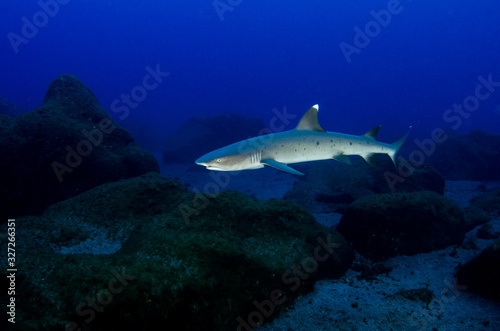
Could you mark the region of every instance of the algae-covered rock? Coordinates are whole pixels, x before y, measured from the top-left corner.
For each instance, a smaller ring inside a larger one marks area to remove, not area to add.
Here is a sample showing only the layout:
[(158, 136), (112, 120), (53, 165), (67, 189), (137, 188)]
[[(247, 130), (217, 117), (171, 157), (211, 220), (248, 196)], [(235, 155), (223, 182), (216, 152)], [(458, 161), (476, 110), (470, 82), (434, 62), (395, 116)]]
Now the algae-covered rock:
[(14, 117), (18, 116), (24, 112), (20, 107), (15, 104), (4, 98), (0, 97), (0, 115), (2, 115)]
[(341, 219), (337, 229), (361, 254), (375, 260), (380, 260), (399, 255), (413, 255), (443, 248), (455, 244), (460, 244), (464, 238), (464, 217), (460, 209), (450, 200), (432, 191), (424, 191), (420, 192), (385, 194), (367, 196), (356, 201), (349, 206)]
[(500, 218), (500, 189), (494, 189), (490, 191), (483, 194), (472, 199), (470, 205), (466, 207), (464, 211), (466, 218), (466, 230), (468, 231), (479, 225), (486, 223), (496, 218)]
[(478, 229), (477, 234), (477, 238), (482, 239), (487, 239), (485, 240), (491, 239), (495, 239), (500, 237), (500, 232), (496, 232), (494, 229), (493, 225), (489, 224), (484, 224)]
[(333, 161), (324, 161), (311, 163), (304, 180), (296, 181), (292, 190), (286, 193), (284, 198), (298, 203), (317, 213), (337, 212), (342, 213), (352, 201), (371, 194), (399, 192), (434, 191), (442, 195), (444, 194), (445, 180), (433, 168), (427, 165), (412, 166), (411, 175), (402, 177), (395, 168), (393, 163), (387, 155), (375, 155), (376, 167), (369, 166), (361, 157), (351, 157), (351, 165), (343, 164)]
[[(203, 196), (204, 205), (193, 203), (198, 198), (175, 181), (151, 173), (139, 177), (103, 185), (50, 207), (39, 217), (25, 217), (17, 219), (19, 303), (23, 308), (18, 315), (18, 324), (29, 329), (69, 329), (96, 330), (128, 328), (149, 330), (160, 326), (175, 330), (234, 330), (240, 325), (253, 328), (274, 318), (298, 296), (310, 291), (317, 279), (341, 276), (353, 261), (353, 250), (339, 234), (318, 224), (306, 210), (296, 204), (279, 200), (259, 201), (237, 192), (223, 192), (215, 196)], [(179, 206), (192, 206), (198, 210), (186, 221)]]
[(6, 219), (21, 215), (38, 214), (50, 205), (81, 193), (91, 188), (107, 182), (138, 176), (151, 171), (159, 171), (159, 165), (152, 155), (139, 147), (129, 132), (113, 121), (105, 110), (100, 106), (96, 97), (77, 77), (65, 74), (60, 76), (51, 83), (47, 91), (42, 105), (38, 108), (16, 117), (0, 116), (0, 175), (1, 186), (0, 197), (2, 204), (0, 215), (3, 223)]
[(444, 195), (445, 185), (445, 179), (431, 166), (427, 164), (414, 165), (409, 162), (411, 166), (411, 175), (402, 177), (400, 172), (395, 170), (394, 166), (386, 157), (384, 167), (376, 167), (372, 169), (374, 181), (373, 185), (375, 193), (407, 192), (428, 191), (433, 191), (439, 193), (440, 195)]
[(500, 300), (500, 241), (497, 242), (483, 251), (478, 255), (458, 269), (455, 275), (459, 288), (479, 294), (496, 300)]
[(498, 163), (500, 152), (500, 135), (485, 132), (479, 129), (475, 129), (465, 134), (451, 131), (445, 132), (448, 138), (442, 142), (435, 152), (429, 155), (428, 162), (433, 166), (448, 180), (474, 180), (483, 181), (500, 179), (500, 169)]

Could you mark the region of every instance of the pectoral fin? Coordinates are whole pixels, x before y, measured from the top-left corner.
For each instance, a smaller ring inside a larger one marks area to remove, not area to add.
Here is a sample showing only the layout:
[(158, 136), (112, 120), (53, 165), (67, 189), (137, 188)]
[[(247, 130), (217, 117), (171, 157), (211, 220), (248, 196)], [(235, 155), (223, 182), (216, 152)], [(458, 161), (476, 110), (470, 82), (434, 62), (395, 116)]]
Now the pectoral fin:
[(350, 165), (351, 165), (351, 163), (350, 159), (348, 155), (339, 154), (335, 156), (334, 155), (333, 159), (340, 162)]
[(290, 173), (296, 175), (304, 175), (304, 174), (294, 169), (283, 163), (270, 159), (264, 159), (266, 160), (261, 160), (261, 163), (265, 165), (270, 166), (282, 171)]
[(375, 157), (376, 154), (374, 153), (369, 153), (365, 154), (360, 154), (360, 156), (364, 158), (366, 162), (372, 166), (376, 166)]

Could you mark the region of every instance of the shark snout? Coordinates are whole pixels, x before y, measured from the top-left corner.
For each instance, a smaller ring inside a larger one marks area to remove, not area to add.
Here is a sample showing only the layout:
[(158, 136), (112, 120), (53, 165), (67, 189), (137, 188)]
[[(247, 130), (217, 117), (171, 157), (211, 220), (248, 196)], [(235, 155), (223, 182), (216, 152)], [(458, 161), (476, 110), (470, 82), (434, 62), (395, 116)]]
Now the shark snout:
[(206, 156), (208, 155), (204, 155), (200, 157), (194, 162), (199, 165), (206, 166), (208, 162), (209, 164), (210, 159)]
[(204, 160), (201, 158), (195, 161), (196, 164), (202, 166), (206, 167), (206, 169), (211, 170), (223, 170), (223, 169), (212, 163), (208, 161)]

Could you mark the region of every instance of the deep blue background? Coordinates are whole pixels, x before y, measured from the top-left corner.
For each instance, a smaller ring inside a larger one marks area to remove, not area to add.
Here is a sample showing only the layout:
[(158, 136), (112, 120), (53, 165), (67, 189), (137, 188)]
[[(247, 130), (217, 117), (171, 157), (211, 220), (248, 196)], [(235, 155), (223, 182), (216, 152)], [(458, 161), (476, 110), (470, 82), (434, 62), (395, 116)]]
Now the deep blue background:
[[(59, 9), (27, 44), (21, 44), (16, 55), (7, 35), (11, 32), (21, 35), (22, 17), (33, 20), (33, 15), (42, 9), (36, 1), (10, 1), (1, 5), (0, 74), (0, 95), (28, 110), (38, 107), (50, 82), (62, 73), (74, 74), (90, 87), (104, 108), (110, 111), (112, 102), (142, 82), (146, 66), (159, 67), (171, 74), (136, 107), (125, 120), (116, 119), (147, 145), (146, 136), (160, 145), (162, 137), (196, 113), (212, 114), (235, 112), (269, 121), (273, 115), (271, 109), (284, 107), (298, 118), (313, 104), (320, 103), (320, 122), (326, 130), (360, 134), (378, 124), (383, 124), (379, 138), (389, 142), (403, 135), (410, 124), (414, 126), (414, 137), (426, 137), (434, 127), (451, 128), (442, 118), (445, 110), (474, 92), (478, 76), (492, 74), (495, 81), (500, 81), (499, 2), (464, 0), (401, 0), (402, 12), (391, 17), (391, 22), (347, 63), (338, 44), (342, 42), (353, 44), (355, 25), (363, 29), (373, 18), (369, 12), (385, 9), (390, 1), (350, 1), (245, 0), (225, 13), (222, 22), (211, 0), (201, 1), (101, 1), (70, 1)], [(500, 87), (458, 128), (465, 133), (475, 127), (500, 134)]]

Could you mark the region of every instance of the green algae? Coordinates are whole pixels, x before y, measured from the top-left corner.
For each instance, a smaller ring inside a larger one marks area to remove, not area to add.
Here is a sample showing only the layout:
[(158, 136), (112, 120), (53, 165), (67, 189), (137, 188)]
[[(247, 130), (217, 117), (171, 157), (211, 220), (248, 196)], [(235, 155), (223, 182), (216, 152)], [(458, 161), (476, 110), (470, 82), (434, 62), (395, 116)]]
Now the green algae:
[(369, 195), (358, 200), (349, 206), (341, 219), (337, 229), (362, 255), (378, 261), (399, 255), (412, 255), (443, 248), (455, 244), (459, 244), (463, 241), (465, 234), (464, 228), (465, 220), (462, 212), (454, 202), (432, 191)]
[[(162, 324), (187, 329), (235, 329), (238, 316), (246, 321), (249, 314), (257, 310), (255, 303), (268, 300), (275, 289), (281, 291), (284, 302), (273, 307), (273, 314), (264, 317), (263, 322), (271, 321), (297, 297), (312, 290), (315, 280), (327, 277), (339, 277), (350, 266), (353, 256), (352, 250), (339, 234), (318, 224), (306, 210), (294, 203), (277, 200), (260, 201), (237, 192), (226, 191), (214, 196), (206, 196), (208, 203), (186, 222), (179, 208), (181, 204), (192, 204), (194, 195), (179, 183), (151, 173), (142, 176), (100, 186), (75, 197), (51, 206), (41, 217), (26, 217), (18, 219), (19, 255), (19, 277), (24, 280), (18, 296), (27, 300), (21, 305), (26, 308), (19, 318), (27, 329), (74, 327), (78, 326), (85, 330), (127, 327), (147, 330)], [(66, 247), (68, 252), (78, 244), (85, 248), (85, 243), (103, 243), (102, 252), (95, 254), (85, 253), (61, 254), (61, 247)], [(318, 247), (325, 252), (320, 243), (333, 242), (326, 260), (317, 261), (315, 269), (313, 258)], [(125, 284), (119, 283), (121, 273), (130, 277)], [(119, 243), (115, 250), (109, 250), (109, 242)], [(123, 287), (119, 293), (111, 293), (117, 287)], [(44, 306), (43, 313), (36, 307)], [(92, 306), (93, 299), (97, 306)]]

